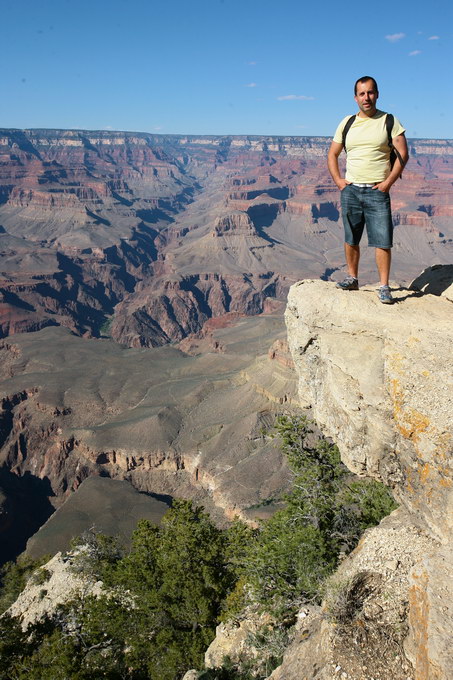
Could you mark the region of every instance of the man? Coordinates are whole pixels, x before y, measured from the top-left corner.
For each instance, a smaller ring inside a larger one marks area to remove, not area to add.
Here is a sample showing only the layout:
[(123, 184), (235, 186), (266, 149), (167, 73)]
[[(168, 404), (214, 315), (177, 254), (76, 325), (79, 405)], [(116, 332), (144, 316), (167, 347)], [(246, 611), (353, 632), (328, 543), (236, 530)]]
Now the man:
[[(357, 290), (360, 253), (360, 240), (366, 223), (368, 245), (374, 247), (377, 267), (380, 279), (378, 294), (381, 303), (391, 304), (393, 301), (389, 287), (389, 278), (393, 240), (393, 227), (389, 192), (391, 187), (400, 175), (408, 158), (407, 142), (404, 134), (405, 130), (395, 116), (391, 133), (392, 143), (399, 156), (391, 169), (390, 164), (390, 151), (386, 122), (387, 114), (377, 109), (376, 105), (379, 94), (376, 80), (368, 75), (355, 81), (354, 97), (359, 109), (344, 141), (343, 130), (351, 116), (344, 117), (336, 131), (328, 155), (328, 169), (335, 183), (341, 192), (342, 215), (345, 232), (345, 254), (348, 271), (346, 279), (336, 285), (344, 290)], [(342, 177), (339, 170), (338, 158), (344, 147), (347, 154), (346, 176)]]

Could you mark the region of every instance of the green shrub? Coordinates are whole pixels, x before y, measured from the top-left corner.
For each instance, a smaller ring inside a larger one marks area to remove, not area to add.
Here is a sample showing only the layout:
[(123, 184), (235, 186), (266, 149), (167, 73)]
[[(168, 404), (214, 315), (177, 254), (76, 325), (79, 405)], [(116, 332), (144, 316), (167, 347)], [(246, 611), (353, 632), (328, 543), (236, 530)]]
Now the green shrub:
[(32, 574), (30, 578), (31, 582), (35, 585), (42, 585), (46, 583), (49, 579), (51, 575), (51, 572), (43, 566), (41, 566), (35, 570)]
[[(336, 569), (340, 552), (348, 552), (355, 547), (363, 530), (376, 524), (396, 506), (387, 489), (380, 483), (368, 480), (351, 481), (352, 475), (341, 461), (338, 447), (323, 438), (315, 438), (310, 421), (303, 416), (282, 416), (276, 420), (274, 436), (281, 438), (282, 446), (293, 474), (293, 489), (285, 498), (286, 507), (265, 522), (251, 541), (249, 536), (242, 545), (240, 574), (248, 585), (251, 597), (276, 616), (295, 611), (303, 601), (320, 601), (322, 582)], [(239, 593), (230, 597), (223, 617), (234, 616), (238, 605)]]
[[(124, 556), (115, 539), (91, 532), (75, 542), (74, 567), (79, 574), (104, 581), (105, 595), (79, 597), (59, 608), (51, 620), (46, 621), (46, 631), (36, 628), (28, 630), (29, 647), (24, 657), (25, 667), (29, 668), (29, 678), (118, 678), (169, 680), (180, 678), (188, 668), (202, 667), (206, 648), (213, 639), (223, 600), (236, 581), (234, 570), (227, 564), (226, 533), (215, 526), (205, 512), (188, 501), (175, 501), (158, 528), (145, 520), (139, 522), (132, 538), (132, 549)], [(11, 680), (22, 677), (18, 672)]]
[[(46, 570), (39, 570), (38, 568), (49, 560), (50, 556), (46, 555), (38, 559), (34, 559), (26, 555), (22, 555), (17, 558), (16, 562), (7, 562), (0, 570), (0, 614), (7, 610), (15, 601), (26, 585), (29, 578), (33, 575), (33, 578), (41, 579)], [(45, 581), (39, 581), (40, 584)]]
[(74, 555), (72, 563), (72, 569), (76, 572), (95, 579), (103, 580), (107, 580), (110, 571), (121, 557), (123, 553), (117, 537), (102, 534), (90, 529), (71, 541), (71, 550)]

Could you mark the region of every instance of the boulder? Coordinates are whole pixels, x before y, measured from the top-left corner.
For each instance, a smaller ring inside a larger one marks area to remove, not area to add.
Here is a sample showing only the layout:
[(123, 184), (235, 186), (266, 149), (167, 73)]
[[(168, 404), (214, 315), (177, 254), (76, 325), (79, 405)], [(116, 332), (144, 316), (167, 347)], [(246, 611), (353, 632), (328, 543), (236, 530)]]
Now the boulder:
[(20, 618), (22, 629), (26, 630), (29, 625), (54, 614), (58, 606), (76, 598), (81, 598), (91, 595), (99, 596), (102, 590), (102, 582), (90, 580), (78, 573), (74, 568), (74, 555), (69, 554), (65, 555), (59, 552), (51, 560), (41, 567), (37, 568), (28, 581), (26, 587), (7, 611), (9, 615)]

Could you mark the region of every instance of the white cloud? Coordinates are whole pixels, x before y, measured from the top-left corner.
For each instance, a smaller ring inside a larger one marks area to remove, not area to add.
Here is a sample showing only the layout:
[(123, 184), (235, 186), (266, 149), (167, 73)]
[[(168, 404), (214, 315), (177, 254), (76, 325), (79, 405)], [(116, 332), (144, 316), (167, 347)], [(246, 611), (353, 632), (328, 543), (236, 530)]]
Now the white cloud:
[(279, 101), (292, 100), (314, 100), (314, 97), (310, 96), (301, 95), (297, 95), (291, 94), (292, 95), (288, 95), (277, 97), (278, 102)]
[(155, 126), (154, 125), (153, 130), (158, 131), (162, 130), (162, 126)]
[(439, 40), (440, 38), (439, 36), (435, 35), (431, 36), (427, 39), (430, 40)]
[(246, 84), (245, 87), (253, 88), (257, 86), (257, 84), (253, 82)]
[(258, 63), (255, 61), (250, 61), (246, 63), (248, 64), (246, 65), (253, 66), (254, 66)]
[(411, 52), (410, 51), (409, 56), (416, 56), (422, 53), (421, 52), (420, 50), (419, 50), (415, 50)]
[(385, 39), (389, 41), (390, 42), (396, 42), (400, 40), (405, 37), (405, 33), (397, 33), (393, 34), (390, 34), (385, 36)]

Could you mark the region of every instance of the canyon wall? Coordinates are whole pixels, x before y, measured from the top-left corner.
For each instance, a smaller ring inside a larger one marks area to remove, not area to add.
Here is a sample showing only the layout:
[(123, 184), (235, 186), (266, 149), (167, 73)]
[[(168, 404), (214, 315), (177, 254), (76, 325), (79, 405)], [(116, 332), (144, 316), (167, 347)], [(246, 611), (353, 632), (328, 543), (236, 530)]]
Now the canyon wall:
[[(259, 137), (151, 135), (145, 133), (63, 130), (14, 130), (0, 129), (0, 336), (36, 330), (52, 325), (64, 325), (77, 334), (97, 337), (107, 333), (116, 341), (132, 347), (152, 347), (179, 340), (201, 330), (208, 319), (232, 313), (251, 315), (263, 312), (269, 299), (285, 300), (290, 285), (301, 278), (340, 276), (344, 266), (338, 192), (328, 174), (325, 162), (329, 139), (320, 137)], [(392, 190), (399, 281), (411, 280), (425, 265), (448, 262), (452, 252), (453, 179), (453, 146), (450, 140), (410, 140), (411, 159), (403, 177)], [(364, 255), (364, 278), (375, 277), (371, 258)]]
[[(338, 444), (344, 462), (354, 472), (379, 479), (391, 488), (401, 507), (378, 527), (367, 532), (356, 550), (342, 564), (335, 580), (345, 599), (356, 597), (361, 582), (362, 596), (345, 638), (338, 635), (342, 627), (330, 617), (333, 595), (324, 602), (324, 612), (288, 650), (283, 666), (271, 676), (277, 680), (300, 677), (333, 679), (340, 670), (349, 678), (413, 677), (417, 680), (446, 680), (452, 677), (451, 633), (453, 622), (452, 484), (453, 418), (451, 357), (453, 349), (452, 267), (426, 270), (411, 288), (394, 287), (395, 303), (391, 306), (381, 306), (374, 289), (366, 286), (355, 292), (340, 291), (330, 282), (303, 280), (290, 289), (286, 314), (289, 344), (299, 377), (299, 398), (313, 409), (313, 415), (321, 430)], [(383, 655), (397, 627), (408, 632), (397, 662), (383, 670)], [(437, 295), (420, 292), (430, 285)]]

